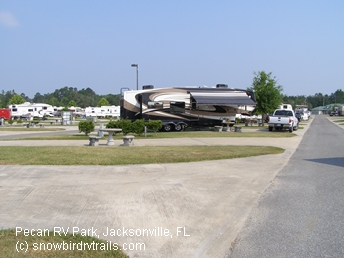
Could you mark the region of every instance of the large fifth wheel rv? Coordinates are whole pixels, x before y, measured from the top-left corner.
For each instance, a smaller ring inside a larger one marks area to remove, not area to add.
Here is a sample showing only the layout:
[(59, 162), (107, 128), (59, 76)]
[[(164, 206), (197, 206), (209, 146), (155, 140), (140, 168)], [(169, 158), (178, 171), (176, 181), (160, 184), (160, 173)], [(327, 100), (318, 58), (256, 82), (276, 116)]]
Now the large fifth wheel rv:
[(212, 88), (188, 86), (184, 87), (162, 88), (155, 88), (151, 85), (143, 86), (142, 90), (130, 90), (127, 88), (121, 88), (121, 98), (120, 102), (121, 110), (121, 118), (133, 120), (140, 119), (151, 120), (163, 120), (163, 131), (180, 131), (183, 126), (199, 127), (221, 125), (224, 119), (234, 121), (237, 114), (248, 114), (251, 109), (256, 105), (254, 93), (248, 90), (229, 88), (224, 84), (219, 84)]
[(12, 117), (15, 119), (26, 118), (37, 117), (41, 118), (44, 116), (53, 116), (54, 111), (52, 106), (48, 104), (42, 103), (34, 103), (26, 102), (22, 104), (17, 104), (9, 105), (9, 109), (11, 109), (12, 113)]

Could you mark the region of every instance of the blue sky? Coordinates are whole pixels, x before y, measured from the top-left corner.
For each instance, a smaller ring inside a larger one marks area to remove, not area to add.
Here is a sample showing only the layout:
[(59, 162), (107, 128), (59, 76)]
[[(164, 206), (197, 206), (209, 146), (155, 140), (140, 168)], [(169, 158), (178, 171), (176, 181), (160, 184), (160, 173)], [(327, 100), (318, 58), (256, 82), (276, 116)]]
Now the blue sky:
[(121, 87), (136, 89), (136, 69), (130, 65), (137, 62), (139, 69), (139, 87), (152, 83), (156, 88), (191, 85), (200, 86), (212, 86), (222, 82), (232, 87), (246, 88), (251, 86), (255, 71), (270, 71), (284, 89), (283, 93), (289, 95), (312, 95), (319, 92), (329, 94), (343, 88), (344, 76), (344, 0), (291, 0), (287, 1), (277, 0), (207, 0), (160, 1), (142, 0), (61, 0), (57, 1), (35, 0), (0, 0), (0, 90), (11, 90), (32, 97), (37, 93), (45, 94), (66, 86), (80, 89), (89, 87), (99, 94), (119, 94)]

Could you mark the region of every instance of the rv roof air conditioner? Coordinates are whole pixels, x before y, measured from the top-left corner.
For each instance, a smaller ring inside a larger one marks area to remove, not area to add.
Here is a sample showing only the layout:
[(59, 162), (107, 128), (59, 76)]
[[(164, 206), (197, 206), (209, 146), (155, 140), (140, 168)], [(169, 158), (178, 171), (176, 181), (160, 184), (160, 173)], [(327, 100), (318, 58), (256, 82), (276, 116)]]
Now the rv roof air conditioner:
[(142, 86), (142, 89), (145, 90), (150, 89), (154, 89), (154, 86), (152, 85), (146, 85)]
[(228, 88), (228, 85), (226, 84), (218, 84), (217, 83), (216, 88)]

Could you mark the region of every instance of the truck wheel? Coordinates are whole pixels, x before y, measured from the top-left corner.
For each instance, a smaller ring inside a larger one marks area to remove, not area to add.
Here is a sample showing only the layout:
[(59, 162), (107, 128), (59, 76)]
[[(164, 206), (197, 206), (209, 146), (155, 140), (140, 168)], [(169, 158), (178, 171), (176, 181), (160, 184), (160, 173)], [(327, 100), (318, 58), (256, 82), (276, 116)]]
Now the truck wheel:
[(174, 128), (176, 132), (177, 130), (178, 132), (182, 130), (182, 128), (181, 124), (178, 124), (177, 126), (176, 124)]
[(167, 124), (163, 126), (163, 130), (166, 132), (170, 132), (172, 129), (171, 125), (169, 124)]
[(273, 129), (273, 127), (269, 127), (269, 131), (272, 131)]
[(294, 127), (293, 130), (296, 131), (298, 130), (298, 125)]
[(289, 129), (289, 132), (293, 132), (293, 127), (292, 125)]

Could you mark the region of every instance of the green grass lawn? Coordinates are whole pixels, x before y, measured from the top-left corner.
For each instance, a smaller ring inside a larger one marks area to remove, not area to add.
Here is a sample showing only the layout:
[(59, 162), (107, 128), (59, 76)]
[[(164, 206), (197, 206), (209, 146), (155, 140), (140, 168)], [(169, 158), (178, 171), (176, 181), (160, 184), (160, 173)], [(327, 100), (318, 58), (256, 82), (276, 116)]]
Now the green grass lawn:
[[(227, 159), (281, 153), (285, 150), (279, 148), (260, 146), (165, 146), (143, 147), (136, 146), (133, 148), (90, 148), (83, 146), (78, 147), (76, 146), (65, 147), (59, 146), (3, 146), (1, 149), (2, 157), (0, 161), (0, 165), (116, 165), (139, 164), (164, 163), (193, 162), (198, 161)], [(269, 132), (267, 128), (254, 126), (249, 128), (259, 128), (259, 131), (248, 130), (245, 132), (217, 132), (209, 130), (196, 131), (188, 130), (181, 132), (149, 132), (146, 136), (142, 135), (135, 135), (135, 139), (141, 139), (186, 138), (234, 137), (247, 138), (253, 137), (264, 138), (279, 138), (294, 137), (296, 134), (283, 131), (277, 131)], [(14, 138), (5, 140), (18, 140), (22, 141), (29, 140), (83, 140), (88, 143), (88, 137), (82, 132), (77, 134), (69, 134), (38, 136), (34, 136), (26, 138)], [(122, 134), (118, 134), (113, 137), (118, 140), (122, 138)], [(106, 134), (103, 139), (107, 138)]]
[(13, 131), (17, 132), (19, 131), (24, 132), (47, 131), (59, 131), (66, 130), (63, 128), (59, 128), (50, 126), (48, 127), (41, 128), (39, 127), (32, 127), (28, 128), (20, 127), (0, 127), (0, 131)]
[(27, 146), (2, 146), (1, 153), (0, 165), (117, 165), (140, 164), (172, 163), (187, 162), (193, 162), (209, 160), (215, 160), (239, 158), (262, 155), (283, 153), (285, 149), (267, 146), (141, 146), (117, 148), (87, 147), (42, 146), (35, 147)]
[(35, 257), (39, 258), (44, 257), (52, 257), (56, 258), (63, 257), (90, 257), (88, 258), (102, 257), (129, 258), (121, 249), (121, 247), (112, 242), (100, 240), (101, 239), (85, 236), (68, 234), (59, 236), (51, 231), (43, 236), (31, 236), (33, 235), (25, 236), (22, 232), (18, 233), (13, 229), (6, 230), (0, 230), (0, 257)]
[[(203, 131), (196, 131), (174, 132), (156, 132), (158, 133), (151, 132), (147, 133), (146, 137), (143, 135), (135, 135), (135, 139), (144, 139), (167, 138), (199, 138), (222, 137), (237, 137), (241, 138), (252, 137), (267, 138), (265, 137), (282, 138), (287, 138), (296, 136), (296, 134), (285, 131), (279, 131), (269, 132), (268, 129), (264, 130), (260, 131), (250, 132), (225, 132)], [(37, 136), (33, 136), (25, 138), (15, 138), (15, 136), (10, 139), (6, 139), (7, 141), (10, 140), (88, 140), (88, 136), (82, 133), (77, 134), (69, 134), (57, 135)], [(121, 134), (114, 135), (114, 139), (121, 139), (123, 135)], [(105, 138), (108, 136), (104, 136), (104, 140)]]

